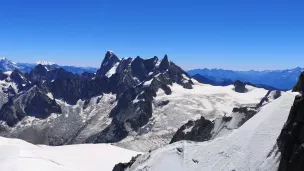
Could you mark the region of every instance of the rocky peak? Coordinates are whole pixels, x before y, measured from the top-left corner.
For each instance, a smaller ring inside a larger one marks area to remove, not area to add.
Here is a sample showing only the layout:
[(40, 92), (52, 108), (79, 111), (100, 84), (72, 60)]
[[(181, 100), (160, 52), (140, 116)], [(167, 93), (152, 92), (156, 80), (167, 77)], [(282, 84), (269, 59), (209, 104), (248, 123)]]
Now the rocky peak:
[(48, 117), (51, 113), (61, 113), (61, 109), (59, 105), (52, 99), (49, 98), (41, 89), (36, 86), (34, 86), (28, 91), (21, 94), (17, 97), (3, 105), (3, 106), (0, 111), (0, 120), (5, 121), (9, 126), (13, 126), (21, 120), (26, 116), (32, 116), (38, 118), (44, 118)]
[(247, 92), (246, 85), (246, 83), (244, 83), (239, 80), (237, 80), (237, 82), (236, 80), (234, 84), (235, 88), (235, 91), (239, 93), (243, 93)]
[(41, 81), (42, 77), (45, 77), (47, 73), (47, 69), (45, 68), (46, 67), (40, 64), (39, 64), (37, 65), (36, 65), (30, 73), (29, 76), (30, 80), (35, 81), (33, 82), (37, 81)]
[(15, 63), (11, 61), (6, 58), (0, 58), (0, 66), (1, 70), (5, 71), (3, 72), (8, 71), (12, 71), (17, 68), (16, 63)]
[(304, 72), (302, 72), (297, 83), (293, 89), (294, 92), (303, 92), (304, 90)]
[(145, 59), (143, 62), (147, 71), (147, 72), (151, 72), (155, 67), (155, 66), (158, 61), (158, 59), (155, 55), (153, 58)]
[(169, 68), (170, 64), (169, 59), (168, 61), (168, 57), (166, 54), (163, 59), (161, 61), (159, 67), (160, 72), (164, 72)]
[(132, 75), (136, 77), (141, 81), (142, 81), (148, 78), (148, 72), (144, 63), (144, 60), (138, 56), (132, 61), (131, 65)]
[(19, 85), (24, 84), (28, 83), (27, 82), (27, 80), (23, 74), (24, 73), (22, 73), (18, 70), (16, 69), (11, 73), (10, 78), (13, 82), (14, 82)]
[(41, 75), (46, 75), (47, 71), (48, 71), (46, 67), (41, 64), (37, 64), (39, 65), (36, 65), (32, 71), (32, 73), (33, 73)]
[(97, 71), (97, 75), (100, 76), (105, 76), (106, 74), (116, 63), (120, 61), (120, 59), (111, 51), (107, 51), (107, 53), (106, 53), (103, 61), (99, 70)]

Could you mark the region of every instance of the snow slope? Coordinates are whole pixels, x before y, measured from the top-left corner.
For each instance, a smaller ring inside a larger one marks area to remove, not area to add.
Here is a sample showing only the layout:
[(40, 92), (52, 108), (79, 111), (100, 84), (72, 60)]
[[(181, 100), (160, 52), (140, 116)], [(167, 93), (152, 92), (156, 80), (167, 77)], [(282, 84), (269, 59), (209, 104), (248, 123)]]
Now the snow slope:
[[(246, 93), (239, 93), (234, 91), (234, 86), (213, 86), (206, 84), (202, 84), (192, 80), (194, 82), (193, 89), (185, 89), (181, 86), (177, 84), (170, 86), (172, 93), (171, 95), (166, 95), (161, 89), (157, 92), (157, 96), (154, 98), (153, 105), (153, 116), (150, 118), (149, 123), (142, 127), (139, 133), (129, 134), (131, 135), (116, 145), (136, 151), (147, 151), (159, 148), (169, 143), (178, 129), (179, 128), (190, 120), (197, 120), (202, 116), (212, 121), (223, 116), (230, 116), (234, 107), (247, 106), (253, 106), (259, 103), (263, 97), (267, 94), (267, 90), (246, 85), (248, 92)], [(169, 103), (165, 105), (159, 105), (168, 100)]]
[(199, 143), (189, 142), (185, 141), (166, 146), (151, 153), (141, 156), (133, 165), (128, 171), (165, 171), (169, 170), (180, 171), (245, 171), (273, 171), (277, 170), (279, 162), (280, 154), (277, 150), (276, 141), (280, 133), (283, 126), (287, 119), (289, 112), (294, 100), (295, 94), (289, 92), (271, 103), (264, 106), (259, 113), (249, 120), (244, 125), (227, 136), (216, 139), (212, 141)]
[(94, 145), (90, 144), (84, 145), (76, 145), (55, 147), (43, 146), (39, 146), (33, 145), (24, 141), (16, 139), (9, 139), (0, 137), (0, 170), (3, 171), (73, 171), (111, 171), (115, 165), (120, 162), (126, 162), (139, 153), (132, 151), (126, 150), (121, 148), (106, 144), (98, 144)]

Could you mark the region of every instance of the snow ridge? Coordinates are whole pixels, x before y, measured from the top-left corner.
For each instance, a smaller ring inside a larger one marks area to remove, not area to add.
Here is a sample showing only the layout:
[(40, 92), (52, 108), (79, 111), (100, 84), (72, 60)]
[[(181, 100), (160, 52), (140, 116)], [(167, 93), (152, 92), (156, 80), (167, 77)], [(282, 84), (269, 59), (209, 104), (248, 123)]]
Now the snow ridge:
[(279, 163), (280, 154), (276, 146), (276, 140), (288, 116), (289, 111), (292, 105), (295, 94), (291, 93), (287, 93), (271, 103), (264, 106), (258, 114), (248, 121), (241, 127), (233, 132), (229, 135), (224, 137), (218, 138), (212, 141), (199, 143), (189, 142), (184, 141), (163, 147), (149, 154), (141, 156), (128, 171), (137, 171), (142, 170), (157, 171), (175, 170), (176, 171), (199, 171), (203, 170), (210, 171), (242, 170), (276, 171)]

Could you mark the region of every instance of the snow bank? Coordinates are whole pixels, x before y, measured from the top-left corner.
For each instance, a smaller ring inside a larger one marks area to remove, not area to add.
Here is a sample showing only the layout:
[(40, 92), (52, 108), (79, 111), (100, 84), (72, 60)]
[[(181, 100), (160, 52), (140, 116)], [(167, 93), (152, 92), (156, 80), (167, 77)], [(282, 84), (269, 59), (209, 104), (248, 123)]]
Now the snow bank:
[(116, 70), (120, 63), (121, 62), (117, 62), (106, 74), (106, 77), (110, 78), (112, 75), (116, 73)]
[(0, 137), (0, 170), (3, 171), (111, 171), (115, 165), (120, 162), (128, 162), (132, 157), (137, 155), (138, 152), (131, 151), (110, 145), (106, 144), (98, 144), (76, 145), (56, 147), (44, 146), (36, 146), (21, 140), (13, 139), (9, 139)]

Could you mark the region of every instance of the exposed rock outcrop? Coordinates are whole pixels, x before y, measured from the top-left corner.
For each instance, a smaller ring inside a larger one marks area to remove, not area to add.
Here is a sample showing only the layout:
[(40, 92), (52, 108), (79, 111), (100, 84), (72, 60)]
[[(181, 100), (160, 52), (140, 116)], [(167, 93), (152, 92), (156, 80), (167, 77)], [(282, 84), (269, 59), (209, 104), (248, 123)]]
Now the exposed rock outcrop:
[(268, 92), (258, 105), (250, 106), (245, 106), (237, 107), (233, 108), (232, 113), (229, 117), (225, 116), (218, 118), (213, 121), (207, 120), (203, 117), (199, 119), (194, 121), (190, 121), (182, 126), (175, 134), (170, 143), (172, 143), (183, 140), (187, 140), (199, 142), (207, 141), (211, 139), (215, 138), (223, 132), (227, 132), (240, 127), (257, 113), (259, 108), (268, 103), (276, 99), (281, 96), (281, 91), (268, 91)]
[[(282, 156), (279, 168), (279, 171), (304, 171), (304, 95), (297, 95), (295, 99), (294, 103), (291, 109), (286, 123), (277, 141), (278, 146)], [(293, 90), (296, 91), (303, 92), (303, 82), (304, 78), (302, 73), (297, 84)]]
[(111, 51), (107, 51), (107, 52), (103, 61), (100, 68), (97, 72), (97, 76), (98, 76), (102, 77), (106, 75), (109, 70), (118, 62), (121, 60)]
[(116, 164), (114, 168), (113, 167), (113, 171), (124, 171), (128, 168), (132, 166), (138, 157), (140, 157), (140, 155), (138, 155), (134, 157), (133, 156), (130, 162), (126, 163), (122, 163)]
[(293, 89), (294, 92), (303, 92), (304, 90), (304, 72), (302, 72), (297, 83)]
[(13, 126), (16, 124), (26, 116), (32, 116), (38, 118), (42, 118), (42, 119), (46, 118), (52, 113), (61, 113), (61, 109), (59, 105), (54, 100), (49, 98), (45, 93), (36, 86), (35, 86), (28, 91), (9, 101), (5, 104), (3, 106), (0, 111), (0, 120), (5, 121), (9, 126)]
[(247, 92), (246, 85), (247, 84), (242, 82), (238, 80), (234, 83), (235, 89), (235, 91), (239, 93), (243, 93)]
[(212, 138), (212, 134), (211, 131), (212, 131), (214, 127), (214, 123), (209, 120), (207, 120), (203, 117), (202, 117), (198, 120), (194, 121), (190, 121), (181, 127), (176, 133), (172, 139), (170, 143), (172, 143), (183, 140), (187, 140), (199, 142), (207, 141), (211, 139)]

